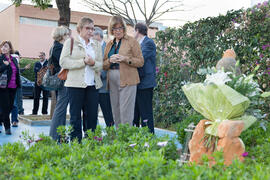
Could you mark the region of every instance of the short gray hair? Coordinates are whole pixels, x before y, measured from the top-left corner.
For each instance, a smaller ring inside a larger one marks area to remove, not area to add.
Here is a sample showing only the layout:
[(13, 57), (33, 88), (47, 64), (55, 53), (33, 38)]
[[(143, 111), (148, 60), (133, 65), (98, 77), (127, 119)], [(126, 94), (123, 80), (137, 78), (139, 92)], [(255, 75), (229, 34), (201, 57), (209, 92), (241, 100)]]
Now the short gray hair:
[(58, 26), (60, 27), (57, 27), (54, 29), (52, 33), (52, 37), (55, 41), (59, 41), (63, 40), (64, 36), (69, 34), (69, 29), (67, 27), (63, 26)]
[(103, 30), (99, 27), (94, 27), (94, 35), (99, 35), (103, 40)]

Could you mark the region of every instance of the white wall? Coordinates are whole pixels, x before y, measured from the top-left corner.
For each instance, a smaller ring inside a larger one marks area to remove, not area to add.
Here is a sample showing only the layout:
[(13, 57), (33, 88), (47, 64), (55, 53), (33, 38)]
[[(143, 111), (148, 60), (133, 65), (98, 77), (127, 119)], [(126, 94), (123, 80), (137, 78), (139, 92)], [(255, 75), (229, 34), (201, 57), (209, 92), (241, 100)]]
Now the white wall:
[(253, 6), (259, 3), (262, 3), (267, 0), (251, 0), (251, 6)]

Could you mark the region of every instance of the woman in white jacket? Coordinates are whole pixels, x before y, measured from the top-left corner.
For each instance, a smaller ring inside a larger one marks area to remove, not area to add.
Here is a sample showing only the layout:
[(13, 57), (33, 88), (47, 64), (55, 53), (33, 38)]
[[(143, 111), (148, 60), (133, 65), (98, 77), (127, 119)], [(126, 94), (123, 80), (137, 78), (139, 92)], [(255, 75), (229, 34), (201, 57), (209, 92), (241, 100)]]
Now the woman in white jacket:
[(71, 134), (71, 139), (77, 138), (80, 143), (82, 136), (82, 124), (81, 111), (83, 111), (83, 118), (85, 130), (91, 129), (93, 132), (96, 128), (97, 123), (98, 101), (98, 89), (102, 86), (102, 82), (100, 78), (100, 72), (102, 68), (102, 51), (100, 43), (97, 41), (92, 39), (94, 28), (94, 23), (91, 18), (84, 17), (80, 19), (77, 25), (77, 31), (79, 36), (73, 39), (68, 39), (64, 44), (60, 59), (60, 66), (64, 69), (68, 69), (67, 80), (66, 78), (65, 85), (68, 90), (70, 105), (70, 123), (73, 128)]

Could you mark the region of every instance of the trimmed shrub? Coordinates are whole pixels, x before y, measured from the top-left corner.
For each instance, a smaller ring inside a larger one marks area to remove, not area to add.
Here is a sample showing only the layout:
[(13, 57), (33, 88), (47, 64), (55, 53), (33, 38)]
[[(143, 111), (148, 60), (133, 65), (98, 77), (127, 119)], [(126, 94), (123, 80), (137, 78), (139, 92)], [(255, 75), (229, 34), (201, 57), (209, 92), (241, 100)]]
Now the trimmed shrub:
[[(270, 1), (267, 1), (262, 4), (253, 7), (246, 10), (242, 9), (234, 11), (228, 11), (226, 15), (220, 15), (216, 17), (209, 17), (192, 23), (188, 23), (179, 28), (169, 28), (164, 31), (159, 31), (156, 35), (156, 42), (158, 49), (158, 57), (157, 80), (158, 84), (154, 94), (154, 109), (155, 121), (159, 124), (164, 124), (165, 127), (180, 121), (192, 113), (192, 109), (183, 93), (181, 87), (188, 82), (198, 82), (205, 78), (197, 73), (200, 68), (205, 68), (215, 66), (218, 60), (221, 59), (223, 53), (226, 49), (233, 48), (237, 55), (236, 60), (240, 61), (242, 72), (246, 74), (253, 72), (256, 66), (260, 65), (259, 69), (256, 73), (256, 79), (263, 91), (270, 91), (270, 38), (269, 34), (270, 24)], [(258, 106), (267, 114), (266, 118), (269, 118), (269, 112), (270, 102)]]
[(34, 69), (34, 65), (36, 61), (37, 60), (27, 59), (21, 59), (20, 62), (20, 67), (23, 68), (27, 65), (29, 64), (31, 65), (30, 69), (24, 71), (21, 75), (28, 79), (32, 81), (35, 81)]

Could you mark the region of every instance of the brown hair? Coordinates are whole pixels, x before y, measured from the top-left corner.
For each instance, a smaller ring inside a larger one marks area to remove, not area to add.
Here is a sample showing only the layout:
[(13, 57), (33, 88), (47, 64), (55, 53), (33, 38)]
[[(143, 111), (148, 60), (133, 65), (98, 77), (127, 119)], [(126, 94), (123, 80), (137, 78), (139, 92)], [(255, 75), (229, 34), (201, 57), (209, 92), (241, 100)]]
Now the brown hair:
[(89, 23), (89, 24), (94, 23), (92, 19), (87, 17), (82, 17), (77, 24), (77, 32), (80, 33), (80, 31), (83, 27), (85, 25)]
[(110, 20), (108, 28), (108, 32), (112, 35), (113, 35), (113, 29), (117, 24), (121, 24), (123, 26), (124, 30), (124, 34), (126, 35), (127, 29), (126, 24), (122, 17), (120, 16), (113, 16)]
[(137, 23), (135, 26), (135, 30), (139, 32), (141, 34), (145, 36), (147, 36), (147, 32), (148, 30), (147, 26), (143, 23)]
[[(5, 44), (8, 44), (10, 48), (10, 52), (8, 53), (13, 54), (14, 52), (14, 50), (12, 45), (10, 41), (3, 41), (0, 46), (0, 50)], [(2, 52), (1, 51), (1, 53), (2, 53)]]

